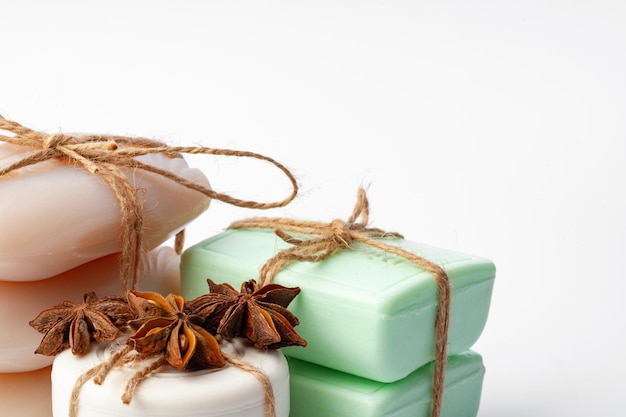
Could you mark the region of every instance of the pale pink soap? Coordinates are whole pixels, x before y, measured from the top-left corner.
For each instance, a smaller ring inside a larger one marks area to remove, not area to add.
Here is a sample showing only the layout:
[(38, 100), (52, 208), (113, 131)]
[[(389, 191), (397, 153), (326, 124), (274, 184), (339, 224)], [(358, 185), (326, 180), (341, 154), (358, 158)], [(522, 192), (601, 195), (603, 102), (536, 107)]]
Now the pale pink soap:
[[(356, 242), (352, 247), (341, 250), (322, 262), (295, 262), (276, 274), (274, 282), (289, 287), (301, 287), (301, 292), (288, 308), (300, 319), (296, 330), (308, 343), (307, 348), (284, 347), (283, 352), (288, 356), (379, 382), (395, 382), (434, 359), (435, 344), (434, 331), (438, 299), (436, 282), (432, 274), (402, 257)], [(183, 254), (181, 265), (181, 284), (183, 297), (190, 299), (208, 291), (207, 277), (218, 283), (227, 282), (239, 289), (242, 281), (258, 277), (261, 266), (279, 251), (290, 246), (268, 229), (229, 230), (190, 247)], [(385, 238), (385, 242), (405, 249), (443, 267), (448, 275), (452, 286), (448, 343), (448, 355), (464, 352), (476, 342), (486, 324), (495, 276), (495, 267), (491, 261), (480, 257), (399, 239)]]
[[(95, 175), (84, 169), (54, 160), (49, 160), (20, 169), (0, 178), (0, 281), (30, 281), (48, 278), (98, 258), (121, 251), (122, 216), (119, 203), (113, 191), (99, 175)], [(144, 227), (144, 248), (151, 249), (166, 241), (208, 208), (210, 199), (197, 191), (193, 191), (155, 174), (138, 169), (121, 169), (132, 185), (138, 190)], [(189, 167), (183, 158), (170, 158), (162, 154), (151, 154), (136, 158), (145, 163), (170, 172), (205, 187), (209, 187), (208, 181), (200, 170)], [(0, 169), (33, 153), (31, 148), (2, 143), (0, 147)]]
[(51, 394), (51, 376), (50, 378), (51, 366), (37, 370), (28, 372), (16, 373), (0, 373), (0, 414), (3, 417), (52, 417)]
[[(66, 300), (78, 303), (82, 302), (83, 294), (93, 291), (99, 296), (119, 294), (121, 290), (120, 280), (119, 255), (108, 255), (44, 280), (28, 282), (14, 282), (0, 281), (0, 372), (24, 372), (46, 367), (53, 362), (54, 358), (34, 353), (43, 336), (27, 324), (43, 310), (54, 306)], [(179, 268), (180, 256), (171, 248), (163, 246), (148, 252), (142, 259), (142, 272), (138, 284), (138, 289), (153, 291), (163, 294), (178, 293), (180, 289), (179, 282)]]

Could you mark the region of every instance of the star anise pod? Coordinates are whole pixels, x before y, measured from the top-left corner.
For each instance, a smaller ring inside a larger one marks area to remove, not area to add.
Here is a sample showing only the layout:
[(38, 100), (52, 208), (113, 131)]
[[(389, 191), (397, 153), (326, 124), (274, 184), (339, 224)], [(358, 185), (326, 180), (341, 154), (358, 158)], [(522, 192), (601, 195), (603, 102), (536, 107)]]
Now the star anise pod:
[(137, 352), (145, 354), (164, 354), (167, 362), (177, 370), (218, 368), (224, 366), (225, 362), (218, 343), (214, 336), (195, 322), (198, 318), (184, 313), (184, 299), (180, 296), (171, 294), (166, 297), (154, 292), (146, 292), (128, 291), (128, 303), (139, 318), (132, 324), (139, 329), (127, 341)]
[(79, 304), (68, 301), (64, 301), (54, 307), (44, 310), (34, 319), (30, 321), (29, 325), (45, 336), (34, 353), (50, 356), (54, 356), (69, 347), (73, 354), (80, 355), (86, 353), (92, 341), (110, 341), (115, 339), (119, 332), (119, 328), (123, 327), (133, 316), (125, 299), (121, 297), (114, 297), (97, 298), (94, 292), (90, 292), (83, 295), (83, 302)]
[(298, 335), (294, 328), (299, 322), (296, 316), (287, 309), (288, 304), (301, 292), (298, 287), (290, 288), (275, 284), (270, 284), (259, 288), (255, 280), (243, 282), (240, 293), (227, 283), (217, 284), (210, 279), (206, 279), (209, 285), (210, 292), (187, 303), (187, 310), (205, 319), (205, 327), (226, 338), (245, 337), (251, 341), (255, 347), (263, 349), (275, 349), (288, 346), (306, 346), (306, 341)]

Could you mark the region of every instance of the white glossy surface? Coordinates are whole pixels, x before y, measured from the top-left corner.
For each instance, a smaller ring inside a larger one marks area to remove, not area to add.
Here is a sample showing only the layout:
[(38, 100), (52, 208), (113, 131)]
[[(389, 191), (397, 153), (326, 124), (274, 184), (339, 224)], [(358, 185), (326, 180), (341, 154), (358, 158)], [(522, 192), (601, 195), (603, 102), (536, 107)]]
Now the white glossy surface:
[[(68, 270), (94, 259), (120, 251), (121, 213), (116, 197), (107, 184), (98, 176), (57, 161), (47, 161), (21, 169), (0, 179), (0, 281), (29, 281), (47, 278)], [(144, 248), (151, 249), (162, 243), (208, 208), (210, 199), (198, 192), (189, 190), (159, 176), (142, 171), (125, 169), (125, 173), (133, 186), (139, 189), (144, 223)], [(199, 169), (189, 168), (182, 158), (169, 158), (159, 153), (138, 158), (143, 162), (172, 172), (187, 179), (208, 187), (208, 181)], [(31, 154), (32, 149), (1, 143), (0, 148), (0, 168)]]
[[(112, 417), (174, 416), (213, 417), (223, 416), (234, 417), (264, 417), (264, 392), (259, 381), (250, 373), (230, 365), (215, 371), (180, 372), (170, 368), (149, 377), (139, 385), (130, 404), (124, 405), (121, 399), (126, 383), (139, 368), (135, 365), (126, 365), (112, 370), (101, 386), (89, 382), (84, 385), (79, 396), (78, 417)], [(54, 417), (67, 417), (69, 412), (69, 398), (76, 379), (92, 367), (109, 357), (111, 350), (109, 343), (101, 343), (86, 356), (76, 357), (68, 349), (56, 357), (52, 371), (52, 400)], [(222, 343), (223, 352), (259, 368), (271, 381), (275, 397), (276, 417), (289, 417), (289, 377), (287, 361), (278, 350), (263, 351), (242, 343), (238, 339), (234, 344)], [(114, 341), (112, 346), (119, 348)]]
[[(94, 290), (98, 296), (112, 295), (120, 292), (119, 267), (119, 257), (115, 254), (98, 259), (48, 279), (31, 282), (0, 282), (0, 372), (23, 372), (37, 369), (50, 365), (54, 358), (33, 353), (44, 336), (29, 326), (28, 322), (34, 318), (44, 309), (49, 308), (65, 300), (80, 302), (84, 293)], [(138, 284), (138, 289), (155, 291), (165, 294), (179, 292), (179, 257), (171, 248), (163, 246), (149, 252), (143, 259), (143, 271)]]

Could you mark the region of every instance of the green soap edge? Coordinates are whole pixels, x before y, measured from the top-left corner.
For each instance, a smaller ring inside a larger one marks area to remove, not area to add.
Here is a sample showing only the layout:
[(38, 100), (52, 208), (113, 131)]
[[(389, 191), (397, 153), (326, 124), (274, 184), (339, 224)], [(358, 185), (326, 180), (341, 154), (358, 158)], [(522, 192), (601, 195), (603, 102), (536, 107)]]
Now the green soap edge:
[[(434, 362), (425, 365), (401, 380), (391, 383), (384, 383), (366, 379), (289, 357), (291, 410), (290, 417), (355, 417), (430, 417), (432, 402), (432, 378)], [(473, 351), (468, 351), (448, 357), (445, 376), (445, 386), (441, 417), (475, 417), (479, 408), (485, 369), (481, 355)]]

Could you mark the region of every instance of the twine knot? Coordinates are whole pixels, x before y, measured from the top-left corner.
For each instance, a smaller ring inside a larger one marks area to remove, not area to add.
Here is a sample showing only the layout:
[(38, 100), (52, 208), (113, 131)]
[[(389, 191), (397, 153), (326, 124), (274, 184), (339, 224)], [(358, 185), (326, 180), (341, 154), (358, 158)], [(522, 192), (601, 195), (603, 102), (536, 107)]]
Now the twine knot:
[[(268, 285), (282, 269), (294, 262), (318, 262), (327, 258), (340, 249), (349, 247), (355, 242), (359, 242), (382, 251), (400, 256), (430, 272), (437, 283), (438, 291), (438, 307), (435, 325), (435, 367), (433, 375), (433, 397), (431, 417), (440, 417), (443, 398), (448, 333), (450, 318), (451, 286), (446, 271), (440, 266), (398, 246), (387, 243), (379, 239), (387, 237), (402, 238), (401, 234), (388, 232), (381, 229), (368, 227), (369, 203), (364, 189), (360, 188), (355, 206), (351, 215), (347, 221), (335, 220), (328, 223), (280, 218), (268, 218), (256, 217), (232, 223), (229, 228), (233, 229), (246, 228), (271, 228), (283, 240), (293, 246), (280, 251), (266, 262), (261, 268), (259, 275), (259, 286)], [(307, 235), (307, 238), (297, 238), (299, 234)]]
[(75, 139), (71, 136), (60, 134), (54, 134), (52, 135), (43, 135), (42, 142), (42, 149), (45, 150), (52, 149), (56, 149), (60, 146), (71, 143), (76, 143)]
[[(285, 206), (296, 197), (298, 190), (296, 179), (286, 167), (269, 157), (251, 152), (201, 147), (168, 146), (161, 142), (147, 138), (106, 135), (84, 135), (52, 134), (36, 131), (0, 116), (0, 131), (11, 132), (11, 136), (0, 135), (0, 141), (16, 145), (31, 147), (34, 151), (20, 160), (0, 169), (0, 179), (19, 169), (53, 159), (65, 162), (100, 176), (114, 192), (120, 205), (122, 217), (122, 261), (122, 292), (135, 288), (139, 274), (142, 247), (143, 225), (141, 214), (141, 202), (137, 192), (123, 172), (121, 168), (139, 169), (149, 172), (176, 183), (183, 187), (199, 192), (210, 198), (241, 207), (259, 209), (267, 209)], [(220, 193), (167, 171), (141, 162), (136, 157), (156, 153), (160, 153), (172, 158), (179, 158), (185, 153), (224, 156), (246, 157), (268, 162), (284, 173), (290, 181), (292, 191), (289, 196), (280, 201), (267, 203), (239, 199)], [(183, 245), (183, 229), (176, 237), (176, 250), (181, 253)]]
[(346, 247), (351, 245), (352, 241), (352, 233), (350, 225), (344, 221), (340, 219), (335, 219), (330, 223), (331, 237), (332, 241), (336, 243), (339, 247)]
[[(376, 228), (367, 227), (369, 212), (369, 206), (365, 191), (361, 187), (358, 194), (358, 198), (352, 214), (347, 221), (336, 219), (329, 223), (283, 218), (270, 218), (256, 217), (243, 220), (232, 223), (228, 228), (273, 228), (277, 236), (293, 246), (279, 252), (262, 266), (259, 277), (259, 285), (263, 286), (271, 282), (276, 274), (289, 264), (296, 261), (319, 262), (324, 260), (339, 250), (350, 246), (357, 240), (373, 246), (378, 246), (376, 238), (389, 237), (402, 238), (401, 234), (389, 232)], [(307, 239), (299, 239), (298, 235), (306, 235)], [(357, 222), (360, 217), (361, 221)]]

